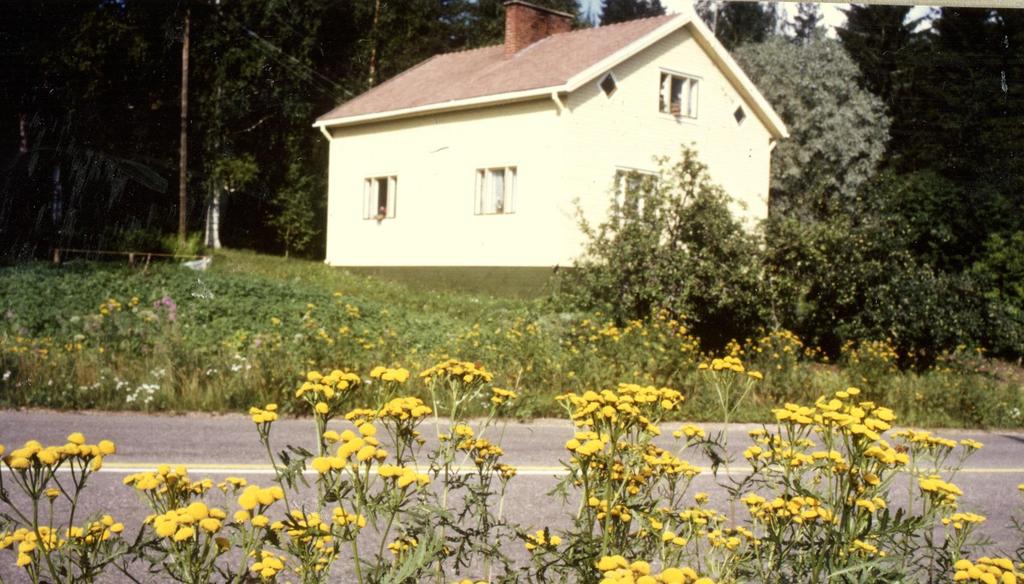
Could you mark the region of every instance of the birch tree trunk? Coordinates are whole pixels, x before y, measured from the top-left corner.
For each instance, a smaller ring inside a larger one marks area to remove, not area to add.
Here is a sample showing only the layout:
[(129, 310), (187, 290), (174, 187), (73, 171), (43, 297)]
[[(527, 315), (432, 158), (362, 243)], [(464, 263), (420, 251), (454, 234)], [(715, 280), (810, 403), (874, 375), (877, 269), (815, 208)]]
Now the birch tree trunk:
[(207, 205), (205, 237), (204, 246), (215, 249), (221, 249), (221, 243), (219, 237), (220, 209), (222, 193), (219, 186), (214, 186), (212, 195)]

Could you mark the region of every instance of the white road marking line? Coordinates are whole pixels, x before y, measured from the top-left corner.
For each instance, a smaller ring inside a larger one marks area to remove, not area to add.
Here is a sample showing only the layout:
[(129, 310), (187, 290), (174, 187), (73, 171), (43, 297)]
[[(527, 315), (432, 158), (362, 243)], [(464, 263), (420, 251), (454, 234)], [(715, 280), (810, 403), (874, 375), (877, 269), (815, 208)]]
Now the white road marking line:
[[(256, 475), (272, 475), (276, 473), (271, 465), (267, 464), (183, 463), (165, 464), (172, 469), (183, 465), (191, 474), (203, 473), (217, 475), (245, 474)], [(165, 463), (133, 462), (119, 462), (117, 463), (106, 463), (99, 472), (113, 474), (132, 474), (140, 472), (154, 472)], [(534, 465), (516, 466), (515, 464), (517, 476), (536, 476), (559, 477), (566, 476), (569, 472), (562, 466), (540, 466)], [(1024, 474), (1024, 467), (970, 467), (959, 470), (957, 474)], [(467, 474), (475, 472), (475, 467), (469, 466), (457, 467), (456, 472)], [(732, 469), (732, 475), (750, 475), (750, 469)], [(709, 476), (713, 473), (708, 469), (699, 467), (700, 471), (699, 476)], [(306, 469), (304, 475), (317, 475), (316, 470)], [(62, 468), (56, 472), (63, 473), (70, 472), (70, 469)], [(720, 467), (718, 475), (726, 475), (725, 469)], [(3, 468), (1, 472), (11, 472), (8, 468)]]

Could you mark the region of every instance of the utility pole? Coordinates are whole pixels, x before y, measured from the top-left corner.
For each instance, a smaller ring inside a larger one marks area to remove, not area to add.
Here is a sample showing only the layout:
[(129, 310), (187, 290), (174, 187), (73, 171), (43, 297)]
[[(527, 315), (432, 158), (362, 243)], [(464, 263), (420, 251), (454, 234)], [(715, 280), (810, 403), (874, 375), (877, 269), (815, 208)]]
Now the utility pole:
[(186, 5), (184, 24), (182, 54), (182, 63), (180, 139), (179, 187), (178, 242), (184, 242), (186, 238), (187, 177), (187, 132), (188, 110), (188, 68), (190, 33), (190, 7)]
[(379, 35), (378, 30), (379, 22), (381, 15), (381, 0), (376, 0), (374, 14), (372, 22), (371, 35), (371, 51), (369, 60), (368, 83), (368, 87), (372, 87), (376, 84), (378, 53), (378, 41)]

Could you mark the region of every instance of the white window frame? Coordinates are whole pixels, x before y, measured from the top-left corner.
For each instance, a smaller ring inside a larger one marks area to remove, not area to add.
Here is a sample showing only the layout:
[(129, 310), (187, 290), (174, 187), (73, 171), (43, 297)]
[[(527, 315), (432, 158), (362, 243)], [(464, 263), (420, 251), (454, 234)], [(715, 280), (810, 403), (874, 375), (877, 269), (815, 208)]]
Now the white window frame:
[[(516, 213), (518, 173), (518, 167), (514, 165), (502, 165), (498, 166), (489, 166), (477, 168), (475, 172), (474, 205), (474, 215), (507, 215)], [(498, 184), (502, 185), (500, 198), (496, 189)], [(502, 177), (500, 183), (496, 180), (498, 176)]]
[[(626, 202), (625, 198), (626, 192), (624, 181), (628, 174), (635, 173), (644, 176), (649, 176), (654, 178), (656, 183), (660, 178), (660, 174), (658, 171), (634, 167), (616, 166), (613, 177), (615, 194), (615, 200), (619, 209), (624, 209)], [(638, 214), (643, 212), (644, 204), (643, 196), (636, 199), (636, 210)]]
[[(396, 218), (398, 175), (383, 173), (382, 174), (368, 177), (363, 180), (363, 219), (381, 221), (385, 219), (392, 219)], [(380, 212), (379, 204), (381, 183), (386, 184), (385, 209), (383, 213)]]
[[(660, 69), (659, 78), (659, 112), (678, 118), (698, 119), (699, 98), (701, 82), (701, 78), (697, 76), (666, 69)], [(679, 112), (674, 111), (672, 99), (672, 88), (676, 80), (681, 81)]]

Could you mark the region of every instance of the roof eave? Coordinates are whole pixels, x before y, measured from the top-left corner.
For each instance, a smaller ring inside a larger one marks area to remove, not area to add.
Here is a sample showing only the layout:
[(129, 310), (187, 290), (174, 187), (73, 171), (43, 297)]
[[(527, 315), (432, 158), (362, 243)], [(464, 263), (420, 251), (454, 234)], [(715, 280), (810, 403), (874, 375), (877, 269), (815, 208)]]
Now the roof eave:
[(319, 128), (337, 127), (393, 120), (473, 108), (505, 104), (549, 97), (553, 93), (565, 93), (565, 85), (557, 85), (520, 91), (470, 98), (395, 110), (359, 115), (317, 120), (312, 126)]
[(689, 19), (685, 14), (679, 14), (664, 24), (573, 76), (564, 84), (568, 92), (574, 91), (596, 77), (646, 49), (667, 36), (685, 26)]
[(696, 14), (690, 9), (670, 20), (653, 31), (572, 77), (564, 84), (446, 102), (369, 114), (317, 120), (312, 127), (324, 128), (347, 126), (400, 119), (430, 114), (510, 103), (546, 97), (553, 93), (571, 93), (592, 79), (642, 51), (669, 35), (684, 27), (689, 27), (698, 43), (705, 49), (748, 104), (775, 140), (790, 137), (786, 125), (724, 47)]

